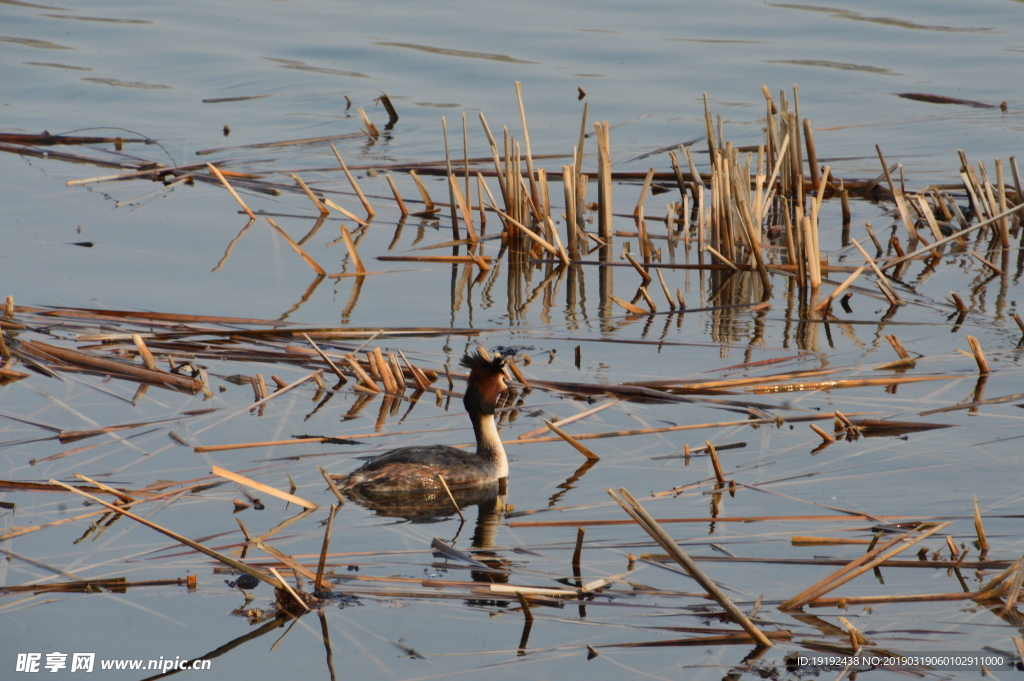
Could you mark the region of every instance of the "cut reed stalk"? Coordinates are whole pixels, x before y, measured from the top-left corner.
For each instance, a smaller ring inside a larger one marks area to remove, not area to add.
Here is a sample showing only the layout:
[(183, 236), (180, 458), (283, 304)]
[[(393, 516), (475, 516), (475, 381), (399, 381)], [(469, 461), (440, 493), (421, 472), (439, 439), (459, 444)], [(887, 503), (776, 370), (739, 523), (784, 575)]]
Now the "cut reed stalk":
[(990, 369), (982, 349), (980, 343), (976, 337), (969, 335), (966, 336), (979, 369), (979, 373), (983, 375), (990, 373)]

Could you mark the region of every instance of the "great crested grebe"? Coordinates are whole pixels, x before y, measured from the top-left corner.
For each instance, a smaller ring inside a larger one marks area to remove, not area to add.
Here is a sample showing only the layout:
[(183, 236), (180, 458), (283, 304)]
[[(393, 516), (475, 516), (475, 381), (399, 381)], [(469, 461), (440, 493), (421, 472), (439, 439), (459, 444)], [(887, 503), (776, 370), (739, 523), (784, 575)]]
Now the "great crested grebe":
[(506, 388), (503, 378), (504, 358), (499, 356), (489, 360), (479, 353), (473, 353), (461, 358), (460, 365), (471, 370), (463, 403), (473, 425), (477, 444), (476, 452), (472, 453), (446, 445), (412, 446), (395, 449), (375, 457), (353, 472), (337, 481), (342, 490), (362, 496), (376, 496), (405, 491), (441, 490), (439, 473), (449, 487), (470, 487), (494, 483), (508, 476), (508, 462), (495, 424), (494, 413), (499, 393)]

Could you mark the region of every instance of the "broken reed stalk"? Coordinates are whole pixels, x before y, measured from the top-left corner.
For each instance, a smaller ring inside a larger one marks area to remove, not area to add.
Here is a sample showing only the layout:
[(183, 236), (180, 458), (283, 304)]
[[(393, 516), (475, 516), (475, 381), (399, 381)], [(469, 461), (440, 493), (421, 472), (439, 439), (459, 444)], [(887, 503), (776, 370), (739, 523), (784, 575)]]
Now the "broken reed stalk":
[(93, 502), (103, 506), (112, 511), (127, 517), (151, 528), (189, 547), (244, 573), (269, 584), (275, 588), (281, 588), (285, 586), (284, 579), (271, 577), (261, 571), (234, 559), (210, 549), (202, 544), (195, 542), (128, 511), (64, 483), (50, 479), (50, 483), (64, 488), (71, 492), (85, 497)]
[(146, 345), (141, 335), (137, 334), (132, 334), (132, 339), (146, 368), (152, 371), (156, 371), (158, 370), (156, 362), (153, 355)]
[(240, 205), (245, 212), (252, 220), (256, 220), (256, 216), (249, 208), (229, 183), (221, 171), (212, 164), (208, 163), (207, 165), (213, 174), (214, 173)]
[(990, 369), (982, 349), (980, 343), (976, 337), (969, 335), (966, 336), (979, 369), (979, 373), (983, 375), (990, 373)]
[(437, 474), (437, 477), (451, 502), (463, 523), (466, 519), (450, 490), (442, 474)]
[(864, 257), (868, 265), (870, 265), (878, 278), (880, 286), (892, 304), (902, 304), (902, 301), (893, 289), (887, 278), (883, 273), (874, 260), (860, 244), (855, 239), (851, 238), (851, 241)]
[(467, 231), (467, 237), (471, 244), (476, 244), (479, 240), (473, 224), (471, 211), (467, 204), (455, 175), (453, 174), (449, 176), (449, 181), (451, 185), (452, 194), (460, 212)]
[(303, 333), (302, 335), (318, 354), (329, 366), (343, 384), (348, 382), (348, 380), (337, 366), (309, 336), (308, 334)]
[(720, 486), (724, 487), (726, 483), (716, 449), (710, 441), (704, 440), (713, 465), (715, 476)]
[(856, 270), (834, 290), (830, 294), (826, 299), (813, 308), (817, 311), (827, 310), (836, 299), (861, 275), (868, 266), (866, 262)]
[[(360, 188), (354, 177), (347, 167), (340, 154), (332, 142), (330, 146), (346, 176), (350, 184), (366, 211), (369, 218), (375, 217), (375, 212)], [(365, 123), (371, 128), (372, 125), (362, 112), (362, 109), (359, 110), (363, 117)]]
[(572, 566), (579, 569), (581, 562), (581, 555), (585, 533), (585, 529), (582, 527), (578, 527), (574, 551), (572, 558)]
[(932, 251), (938, 246), (958, 239), (970, 232), (990, 225), (1002, 218), (1007, 217), (1024, 209), (1024, 202), (1023, 202), (1004, 212), (961, 230), (931, 244), (899, 257), (886, 260), (885, 265), (886, 269), (915, 258), (927, 252)]
[(613, 499), (663, 548), (722, 606), (734, 621), (738, 624), (762, 647), (772, 647), (772, 643), (764, 634), (721, 590), (676, 543), (658, 523), (628, 492), (625, 488), (618, 488), (621, 499), (610, 489), (606, 490)]
[(297, 174), (291, 174), (291, 176), (298, 185), (320, 212), (322, 217), (329, 215), (330, 211)]
[(527, 171), (529, 176), (530, 194), (534, 204), (539, 206), (539, 198), (537, 184), (535, 178), (530, 140), (522, 95), (522, 83), (516, 80), (515, 85), (518, 103), (520, 111), (526, 149)]
[(545, 419), (544, 422), (549, 429), (560, 437), (591, 461), (596, 461), (601, 458), (591, 451), (591, 450), (580, 443), (572, 436), (564, 432), (550, 421)]
[(595, 123), (595, 128), (598, 147), (598, 209), (599, 237), (609, 244), (612, 237), (612, 187), (609, 128), (608, 121)]
[(379, 131), (376, 127), (370, 120), (362, 107), (357, 108), (357, 112), (365, 126), (365, 131), (368, 136), (375, 139), (380, 135)]
[(328, 472), (321, 466), (317, 466), (319, 471), (338, 500), (338, 506), (344, 506), (345, 500), (342, 494)]
[(392, 191), (397, 204), (401, 212), (401, 217), (404, 218), (409, 215), (409, 211), (404, 202), (400, 194), (396, 184), (391, 174), (386, 174), (386, 178)]
[(323, 577), (335, 515), (340, 505), (331, 505), (330, 512), (326, 527), (314, 583), (314, 591), (319, 592), (323, 590)]
[(923, 524), (909, 533), (897, 537), (879, 546), (807, 588), (803, 591), (779, 605), (780, 610), (797, 609), (881, 564), (910, 547), (937, 532), (949, 526), (949, 522)]
[(825, 443), (831, 443), (835, 442), (835, 438), (833, 436), (822, 429), (815, 424), (811, 423), (810, 428), (815, 432), (823, 439)]
[(974, 520), (974, 524), (978, 538), (978, 542), (979, 548), (983, 551), (989, 549), (989, 547), (983, 525), (978, 502), (976, 494), (973, 498)]
[(343, 225), (340, 227), (341, 235), (351, 258), (357, 274), (365, 274), (366, 272), (365, 268), (358, 253), (354, 242), (348, 229)]
[(318, 275), (325, 276), (327, 272), (314, 260), (282, 229), (269, 216), (265, 216), (266, 220), (279, 235), (286, 240), (286, 241)]
[(281, 585), (281, 586), (277, 588), (281, 588), (291, 595), (293, 599), (307, 611), (310, 611), (310, 607), (305, 602), (284, 579), (274, 567), (268, 567), (269, 571), (279, 580)]

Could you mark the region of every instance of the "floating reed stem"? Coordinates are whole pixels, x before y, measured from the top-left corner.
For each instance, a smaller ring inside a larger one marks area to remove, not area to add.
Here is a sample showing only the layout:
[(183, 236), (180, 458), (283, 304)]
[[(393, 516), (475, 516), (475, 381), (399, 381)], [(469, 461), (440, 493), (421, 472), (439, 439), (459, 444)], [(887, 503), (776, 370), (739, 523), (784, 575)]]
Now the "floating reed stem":
[(211, 473), (218, 476), (283, 500), (287, 502), (296, 504), (304, 508), (314, 510), (320, 507), (317, 504), (277, 489), (246, 477), (213, 465)]
[(664, 549), (723, 607), (733, 620), (743, 628), (761, 647), (772, 647), (772, 643), (754, 623), (742, 612), (678, 545), (648, 512), (623, 488), (619, 488), (622, 500), (610, 489), (606, 490), (619, 505)]

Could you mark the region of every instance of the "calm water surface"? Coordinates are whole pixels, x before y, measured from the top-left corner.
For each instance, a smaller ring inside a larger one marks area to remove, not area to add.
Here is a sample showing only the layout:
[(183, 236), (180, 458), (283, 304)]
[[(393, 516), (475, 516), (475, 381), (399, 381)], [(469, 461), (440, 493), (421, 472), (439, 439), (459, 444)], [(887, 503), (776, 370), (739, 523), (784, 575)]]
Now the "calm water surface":
[[(713, 428), (593, 441), (601, 463), (580, 472), (581, 456), (562, 443), (510, 446), (509, 515), (490, 536), (452, 517), (430, 524), (405, 522), (347, 504), (335, 520), (331, 549), (340, 575), (470, 581), (470, 571), (429, 554), (434, 536), (463, 549), (491, 546), (516, 583), (560, 587), (570, 568), (575, 528), (510, 527), (505, 521), (624, 519), (603, 490), (624, 485), (639, 497), (713, 476), (708, 457), (659, 459), (705, 442), (747, 444), (722, 454), (729, 478), (758, 487), (713, 497), (707, 485), (648, 503), (657, 518), (864, 514), (956, 517), (946, 532), (961, 546), (973, 541), (973, 496), (979, 499), (994, 560), (1016, 559), (1024, 548), (1019, 524), (1021, 415), (1015, 400), (919, 418), (921, 411), (1022, 392), (1018, 356), (1019, 234), (1005, 276), (992, 278), (971, 256), (949, 253), (933, 272), (916, 263), (904, 276), (916, 302), (880, 324), (886, 304), (859, 292), (844, 324), (800, 324), (799, 305), (778, 277), (770, 311), (633, 318), (598, 314), (596, 267), (574, 284), (539, 267), (516, 279), (500, 264), (481, 282), (458, 267), (375, 261), (450, 240), (449, 223), (399, 219), (391, 201), (373, 198), (379, 214), (358, 242), (368, 268), (388, 275), (320, 280), (261, 219), (218, 265), (246, 222), (227, 192), (207, 182), (166, 188), (148, 181), (66, 185), (120, 170), (1, 153), (0, 292), (20, 305), (140, 310), (281, 320), (317, 327), (434, 327), (485, 330), (476, 340), (455, 334), (386, 341), (435, 371), (473, 345), (522, 348), (533, 357), (528, 379), (602, 383), (684, 377), (714, 380), (802, 369), (843, 368), (841, 377), (872, 376), (871, 366), (895, 358), (883, 336), (894, 333), (919, 360), (916, 372), (955, 377), (944, 381), (769, 395), (734, 394), (782, 417), (836, 410), (947, 424), (952, 428), (844, 443), (811, 454), (821, 441), (804, 426)], [(1024, 58), (1024, 4), (1018, 2), (700, 3), (222, 2), (48, 4), (0, 0), (1, 132), (146, 137), (157, 144), (52, 148), (97, 158), (183, 165), (208, 161), (290, 185), (293, 172), (362, 216), (327, 144), (250, 148), (245, 145), (357, 133), (359, 106), (382, 128), (387, 117), (374, 99), (387, 92), (401, 117), (379, 140), (339, 139), (334, 143), (372, 197), (391, 195), (385, 177), (365, 169), (444, 158), (443, 115), (453, 156), (462, 157), (462, 113), (467, 114), (470, 157), (490, 154), (477, 114), (521, 137), (514, 81), (522, 82), (533, 154), (570, 154), (579, 136), (582, 88), (592, 121), (610, 121), (614, 169), (670, 171), (667, 154), (639, 155), (704, 136), (703, 92), (734, 145), (762, 143), (766, 84), (775, 97), (799, 84), (800, 114), (814, 125), (819, 157), (839, 178), (871, 179), (880, 172), (875, 143), (903, 167), (908, 187), (959, 182), (957, 148), (974, 161), (1021, 156), (1024, 106), (1019, 76)], [(261, 417), (246, 412), (213, 426), (251, 401), (251, 391), (222, 377), (277, 372), (287, 383), (308, 373), (303, 367), (220, 360), (207, 363), (216, 393), (211, 400), (155, 389), (132, 405), (136, 384), (79, 374), (70, 382), (36, 376), (0, 388), (0, 416), (0, 435), (0, 479), (43, 481), (82, 473), (125, 489), (208, 475), (211, 465), (247, 470), (263, 482), (322, 504), (320, 510), (274, 533), (274, 548), (315, 563), (331, 500), (316, 465), (344, 474), (363, 456), (413, 442), (465, 443), (473, 437), (460, 407), (427, 397), (387, 418), (381, 432), (444, 431), (364, 440), (360, 446), (304, 445), (198, 454), (168, 439), (169, 429), (198, 445), (279, 440), (302, 434), (351, 435), (375, 432), (380, 400), (357, 410), (358, 394), (345, 389), (319, 410), (305, 387), (272, 402)], [(338, 678), (425, 679), (460, 675), (524, 678), (757, 678), (802, 646), (785, 642), (746, 664), (747, 646), (605, 648), (589, 663), (585, 646), (675, 639), (729, 626), (703, 598), (645, 596), (645, 587), (689, 594), (698, 588), (687, 576), (639, 562), (630, 577), (584, 607), (539, 608), (528, 631), (513, 599), (412, 599), (390, 592), (324, 611)], [(124, 518), (78, 544), (89, 519), (0, 542), (0, 585), (60, 581), (46, 565), (78, 578), (125, 577), (131, 582), (198, 575), (199, 590), (149, 586), (101, 594), (8, 594), (0, 597), (0, 678), (13, 677), (18, 652), (96, 652), (99, 659), (204, 656), (258, 629), (230, 612), (245, 602), (214, 563)], [(839, 614), (884, 646), (934, 651), (1011, 650), (1021, 621), (966, 601), (822, 609), (794, 618), (773, 607), (826, 574), (820, 566), (702, 563), (748, 612), (763, 593), (765, 626), (846, 642)], [(791, 547), (791, 534), (871, 538), (871, 522), (686, 523), (667, 527), (694, 554), (774, 558), (857, 557), (863, 546)], [(231, 485), (144, 508), (151, 520), (236, 556), (242, 538), (235, 516), (256, 536), (297, 515), (297, 508), (264, 496), (267, 510), (231, 516), (231, 501), (243, 493)], [(273, 629), (214, 658), (211, 678), (329, 677), (320, 622), (314, 613), (286, 629)], [(573, 427), (580, 433), (745, 419), (707, 404), (620, 402)], [(636, 526), (588, 527), (583, 581), (626, 573), (627, 555), (660, 551)], [(82, 445), (34, 440), (50, 434), (34, 422), (65, 430), (170, 418), (213, 405), (219, 414), (173, 422), (46, 463), (29, 464)], [(59, 520), (88, 510), (64, 494), (0, 491), (0, 531)], [(962, 587), (947, 570), (888, 570), (850, 582), (842, 595), (949, 593)], [(509, 439), (597, 405), (537, 389), (502, 432)], [(303, 195), (243, 195), (254, 209), (266, 211), (297, 241), (311, 231), (317, 216)], [(669, 289), (681, 288), (690, 307), (752, 302), (694, 271), (665, 270)], [(333, 216), (303, 246), (329, 272), (352, 271)], [(865, 221), (888, 239), (892, 204), (854, 201), (852, 234), (866, 244)], [(861, 264), (843, 249), (839, 201), (825, 201), (821, 244), (835, 262)], [(980, 383), (964, 334), (978, 336), (994, 370)], [(986, 103), (990, 109), (912, 101), (894, 93), (923, 93)], [(961, 294), (973, 310), (957, 328), (948, 323), (948, 291)], [(616, 269), (614, 295), (631, 300), (638, 279), (630, 270)], [(621, 183), (615, 189), (617, 212), (630, 212), (640, 187)], [(578, 505), (587, 509), (513, 518), (514, 512)], [(675, 193), (650, 197), (647, 214), (660, 215)], [(144, 678), (152, 674), (96, 670), (95, 678)], [(444, 182), (426, 177), (431, 195), (447, 202)], [(268, 608), (273, 595), (261, 585), (251, 606)], [(394, 174), (404, 196), (417, 196), (406, 173)], [(765, 360), (785, 360), (758, 370), (728, 368)], [(699, 168), (709, 165), (700, 141), (693, 147)], [(564, 158), (542, 161), (559, 177)], [(984, 577), (964, 569), (972, 589)]]

